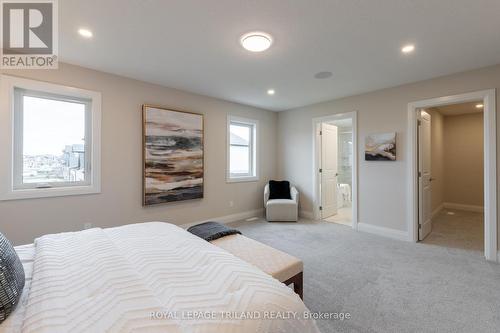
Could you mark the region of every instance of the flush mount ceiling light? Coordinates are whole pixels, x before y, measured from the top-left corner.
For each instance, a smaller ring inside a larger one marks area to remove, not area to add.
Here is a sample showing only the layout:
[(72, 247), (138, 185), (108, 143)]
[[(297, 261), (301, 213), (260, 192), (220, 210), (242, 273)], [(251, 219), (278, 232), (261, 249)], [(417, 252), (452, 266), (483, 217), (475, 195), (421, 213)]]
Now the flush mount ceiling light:
[(269, 34), (262, 32), (251, 32), (244, 35), (240, 38), (240, 42), (243, 47), (247, 50), (253, 52), (261, 52), (267, 50), (271, 46), (273, 42), (273, 38)]
[(404, 46), (403, 46), (401, 50), (402, 53), (407, 54), (412, 53), (415, 49), (415, 45), (411, 44), (409, 44)]
[(479, 109), (483, 108), (485, 106), (482, 104), (476, 104), (476, 106), (475, 107)]
[(273, 89), (269, 89), (268, 91), (267, 89), (267, 94), (270, 95), (274, 95), (275, 94), (275, 90)]
[(89, 29), (81, 28), (77, 30), (79, 31), (78, 32), (82, 37), (87, 38), (91, 38), (93, 37), (93, 33)]

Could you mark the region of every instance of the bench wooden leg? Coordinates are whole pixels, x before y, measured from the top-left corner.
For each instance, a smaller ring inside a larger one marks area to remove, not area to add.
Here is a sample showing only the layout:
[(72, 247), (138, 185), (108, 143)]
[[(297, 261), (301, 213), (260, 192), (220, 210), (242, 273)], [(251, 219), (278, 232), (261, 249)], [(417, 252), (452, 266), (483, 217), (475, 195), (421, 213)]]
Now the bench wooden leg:
[(298, 294), (301, 299), (303, 299), (303, 272), (300, 272), (300, 273), (296, 275), (284, 282), (284, 284), (289, 285), (293, 283), (294, 291), (294, 292)]

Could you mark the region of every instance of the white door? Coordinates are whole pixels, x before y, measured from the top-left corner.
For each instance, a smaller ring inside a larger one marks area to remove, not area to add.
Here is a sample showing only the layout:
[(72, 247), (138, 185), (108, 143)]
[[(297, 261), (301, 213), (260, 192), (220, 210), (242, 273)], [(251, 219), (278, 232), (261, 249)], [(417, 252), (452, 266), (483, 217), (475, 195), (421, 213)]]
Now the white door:
[(338, 165), (338, 143), (337, 126), (326, 124), (321, 124), (321, 170), (320, 174), (321, 178), (321, 217), (326, 218), (331, 216), (337, 214), (337, 187)]
[(419, 155), (419, 240), (423, 240), (432, 230), (431, 194), (431, 184), (432, 180), (431, 175), (431, 117), (426, 111), (420, 111), (418, 132), (419, 138), (419, 147), (418, 151)]

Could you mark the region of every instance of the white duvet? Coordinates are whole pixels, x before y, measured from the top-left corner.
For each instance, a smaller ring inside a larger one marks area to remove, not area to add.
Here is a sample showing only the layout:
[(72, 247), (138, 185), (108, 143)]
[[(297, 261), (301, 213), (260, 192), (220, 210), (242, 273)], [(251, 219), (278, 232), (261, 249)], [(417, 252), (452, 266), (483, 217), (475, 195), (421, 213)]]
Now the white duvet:
[[(79, 232), (47, 235), (36, 240), (31, 287), (13, 318), (23, 318), (17, 329), (27, 332), (195, 332), (201, 333), (248, 332), (269, 332), (298, 333), (319, 332), (313, 320), (303, 318), (308, 311), (304, 304), (292, 290), (273, 278), (229, 253), (171, 224), (151, 222), (106, 229), (92, 229)], [(6, 320), (6, 325), (16, 326)]]

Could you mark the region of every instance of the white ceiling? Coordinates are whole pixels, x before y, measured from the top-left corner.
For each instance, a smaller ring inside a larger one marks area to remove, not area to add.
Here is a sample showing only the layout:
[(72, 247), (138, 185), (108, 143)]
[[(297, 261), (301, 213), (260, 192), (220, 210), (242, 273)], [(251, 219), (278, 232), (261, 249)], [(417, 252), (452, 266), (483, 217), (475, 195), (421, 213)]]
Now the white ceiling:
[[(498, 35), (500, 28), (500, 0), (381, 0), (373, 1), (351, 0), (91, 0), (59, 0), (60, 16), (60, 57), (62, 61), (184, 90), (272, 110), (284, 110), (313, 103), (500, 63), (500, 46)], [(259, 54), (247, 52), (239, 46), (239, 36), (254, 29), (271, 33), (275, 42), (268, 51)], [(79, 27), (87, 27), (93, 31), (94, 37), (88, 41), (76, 34)], [(410, 55), (401, 55), (400, 48), (405, 43), (415, 43), (416, 51)], [(314, 74), (321, 71), (332, 71), (333, 77), (323, 80), (314, 79)], [(266, 94), (267, 88), (274, 88), (277, 92), (273, 97)]]
[(482, 101), (476, 101), (478, 102), (465, 103), (449, 105), (439, 107), (431, 108), (433, 109), (440, 113), (444, 116), (453, 116), (465, 114), (476, 113), (481, 113), (483, 112), (483, 108), (476, 108), (477, 103), (478, 104), (482, 104)]

